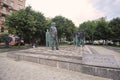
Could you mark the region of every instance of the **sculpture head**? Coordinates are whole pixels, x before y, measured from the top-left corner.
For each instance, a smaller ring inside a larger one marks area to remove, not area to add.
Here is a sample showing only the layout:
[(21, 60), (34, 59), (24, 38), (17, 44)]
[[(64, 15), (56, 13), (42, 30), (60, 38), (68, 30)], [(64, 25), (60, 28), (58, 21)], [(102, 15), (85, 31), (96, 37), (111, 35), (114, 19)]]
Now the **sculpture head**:
[(56, 24), (57, 23), (53, 22), (52, 21), (51, 26), (55, 26)]
[(48, 28), (47, 31), (48, 32), (49, 32)]

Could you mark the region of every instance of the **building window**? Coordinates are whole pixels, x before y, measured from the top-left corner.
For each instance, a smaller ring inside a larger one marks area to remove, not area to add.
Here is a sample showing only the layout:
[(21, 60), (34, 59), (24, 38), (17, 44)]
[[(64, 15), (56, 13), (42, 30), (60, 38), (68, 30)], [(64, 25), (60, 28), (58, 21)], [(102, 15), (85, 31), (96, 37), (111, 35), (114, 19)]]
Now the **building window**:
[(24, 0), (18, 0), (22, 2)]
[(20, 9), (18, 10), (23, 9), (22, 5), (18, 4), (18, 9)]
[(2, 18), (1, 18), (4, 23), (5, 21), (5, 17), (3, 15)]
[(3, 7), (2, 10), (5, 14), (7, 10), (6, 11), (6, 7)]
[(12, 0), (10, 3), (10, 6), (14, 7), (14, 2)]
[(9, 15), (11, 15), (13, 11), (11, 9), (9, 12)]
[(10, 10), (10, 14), (11, 13), (14, 11)]
[(8, 0), (3, 0), (6, 1)]

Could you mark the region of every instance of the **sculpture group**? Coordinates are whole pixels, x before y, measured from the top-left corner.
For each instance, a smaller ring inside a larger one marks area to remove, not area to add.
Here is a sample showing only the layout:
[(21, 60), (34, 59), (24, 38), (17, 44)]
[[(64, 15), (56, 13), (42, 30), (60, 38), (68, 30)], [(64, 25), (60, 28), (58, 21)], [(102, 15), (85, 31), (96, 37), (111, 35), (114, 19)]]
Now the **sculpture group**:
[[(59, 50), (58, 45), (58, 38), (57, 31), (56, 24), (57, 23), (53, 22), (52, 21), (51, 26), (49, 30), (47, 28), (46, 37), (46, 47), (52, 47), (52, 49), (53, 51), (56, 47), (56, 50)], [(82, 46), (83, 48), (85, 40), (85, 35), (84, 31), (78, 31), (74, 33), (73, 34), (73, 42), (75, 46)], [(54, 49), (54, 47), (55, 47), (55, 48)]]
[(51, 25), (50, 30), (47, 30), (46, 35), (46, 46), (48, 47), (52, 47), (52, 49), (53, 51), (55, 46), (56, 50), (59, 50), (58, 45), (58, 41), (57, 30), (55, 22), (52, 22)]

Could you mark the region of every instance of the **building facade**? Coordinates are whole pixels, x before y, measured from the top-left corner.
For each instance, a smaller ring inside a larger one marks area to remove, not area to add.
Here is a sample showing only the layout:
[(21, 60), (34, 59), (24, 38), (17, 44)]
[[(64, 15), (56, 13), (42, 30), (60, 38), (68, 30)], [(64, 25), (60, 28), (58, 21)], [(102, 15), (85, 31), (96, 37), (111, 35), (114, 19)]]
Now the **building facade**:
[(12, 12), (17, 11), (21, 9), (24, 9), (25, 8), (25, 4), (26, 0), (0, 0), (0, 33), (6, 33), (7, 31), (5, 28), (4, 24), (3, 23), (5, 22), (5, 18), (6, 16), (11, 14)]

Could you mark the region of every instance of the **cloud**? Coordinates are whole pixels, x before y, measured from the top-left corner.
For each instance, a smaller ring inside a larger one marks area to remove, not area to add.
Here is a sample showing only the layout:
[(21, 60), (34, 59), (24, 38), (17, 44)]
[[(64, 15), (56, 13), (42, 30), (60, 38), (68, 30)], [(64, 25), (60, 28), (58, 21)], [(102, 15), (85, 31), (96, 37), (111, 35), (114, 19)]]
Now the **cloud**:
[(93, 0), (94, 4), (93, 2), (95, 8), (98, 10), (99, 10), (104, 13), (108, 20), (109, 20), (116, 17), (120, 17), (120, 8), (119, 10), (120, 6), (120, 0), (104, 0), (104, 2), (101, 0)]
[(105, 16), (104, 12), (98, 9), (98, 8), (102, 6), (100, 6), (96, 8), (94, 7), (97, 5), (94, 5), (98, 3), (93, 1), (95, 0), (35, 0), (37, 1), (33, 0), (27, 0), (26, 5), (31, 5), (34, 10), (42, 12), (46, 17), (48, 17), (52, 18), (58, 15), (61, 15), (67, 18), (72, 20), (75, 24), (77, 26), (81, 23), (85, 21), (91, 20), (95, 20), (95, 19)]

